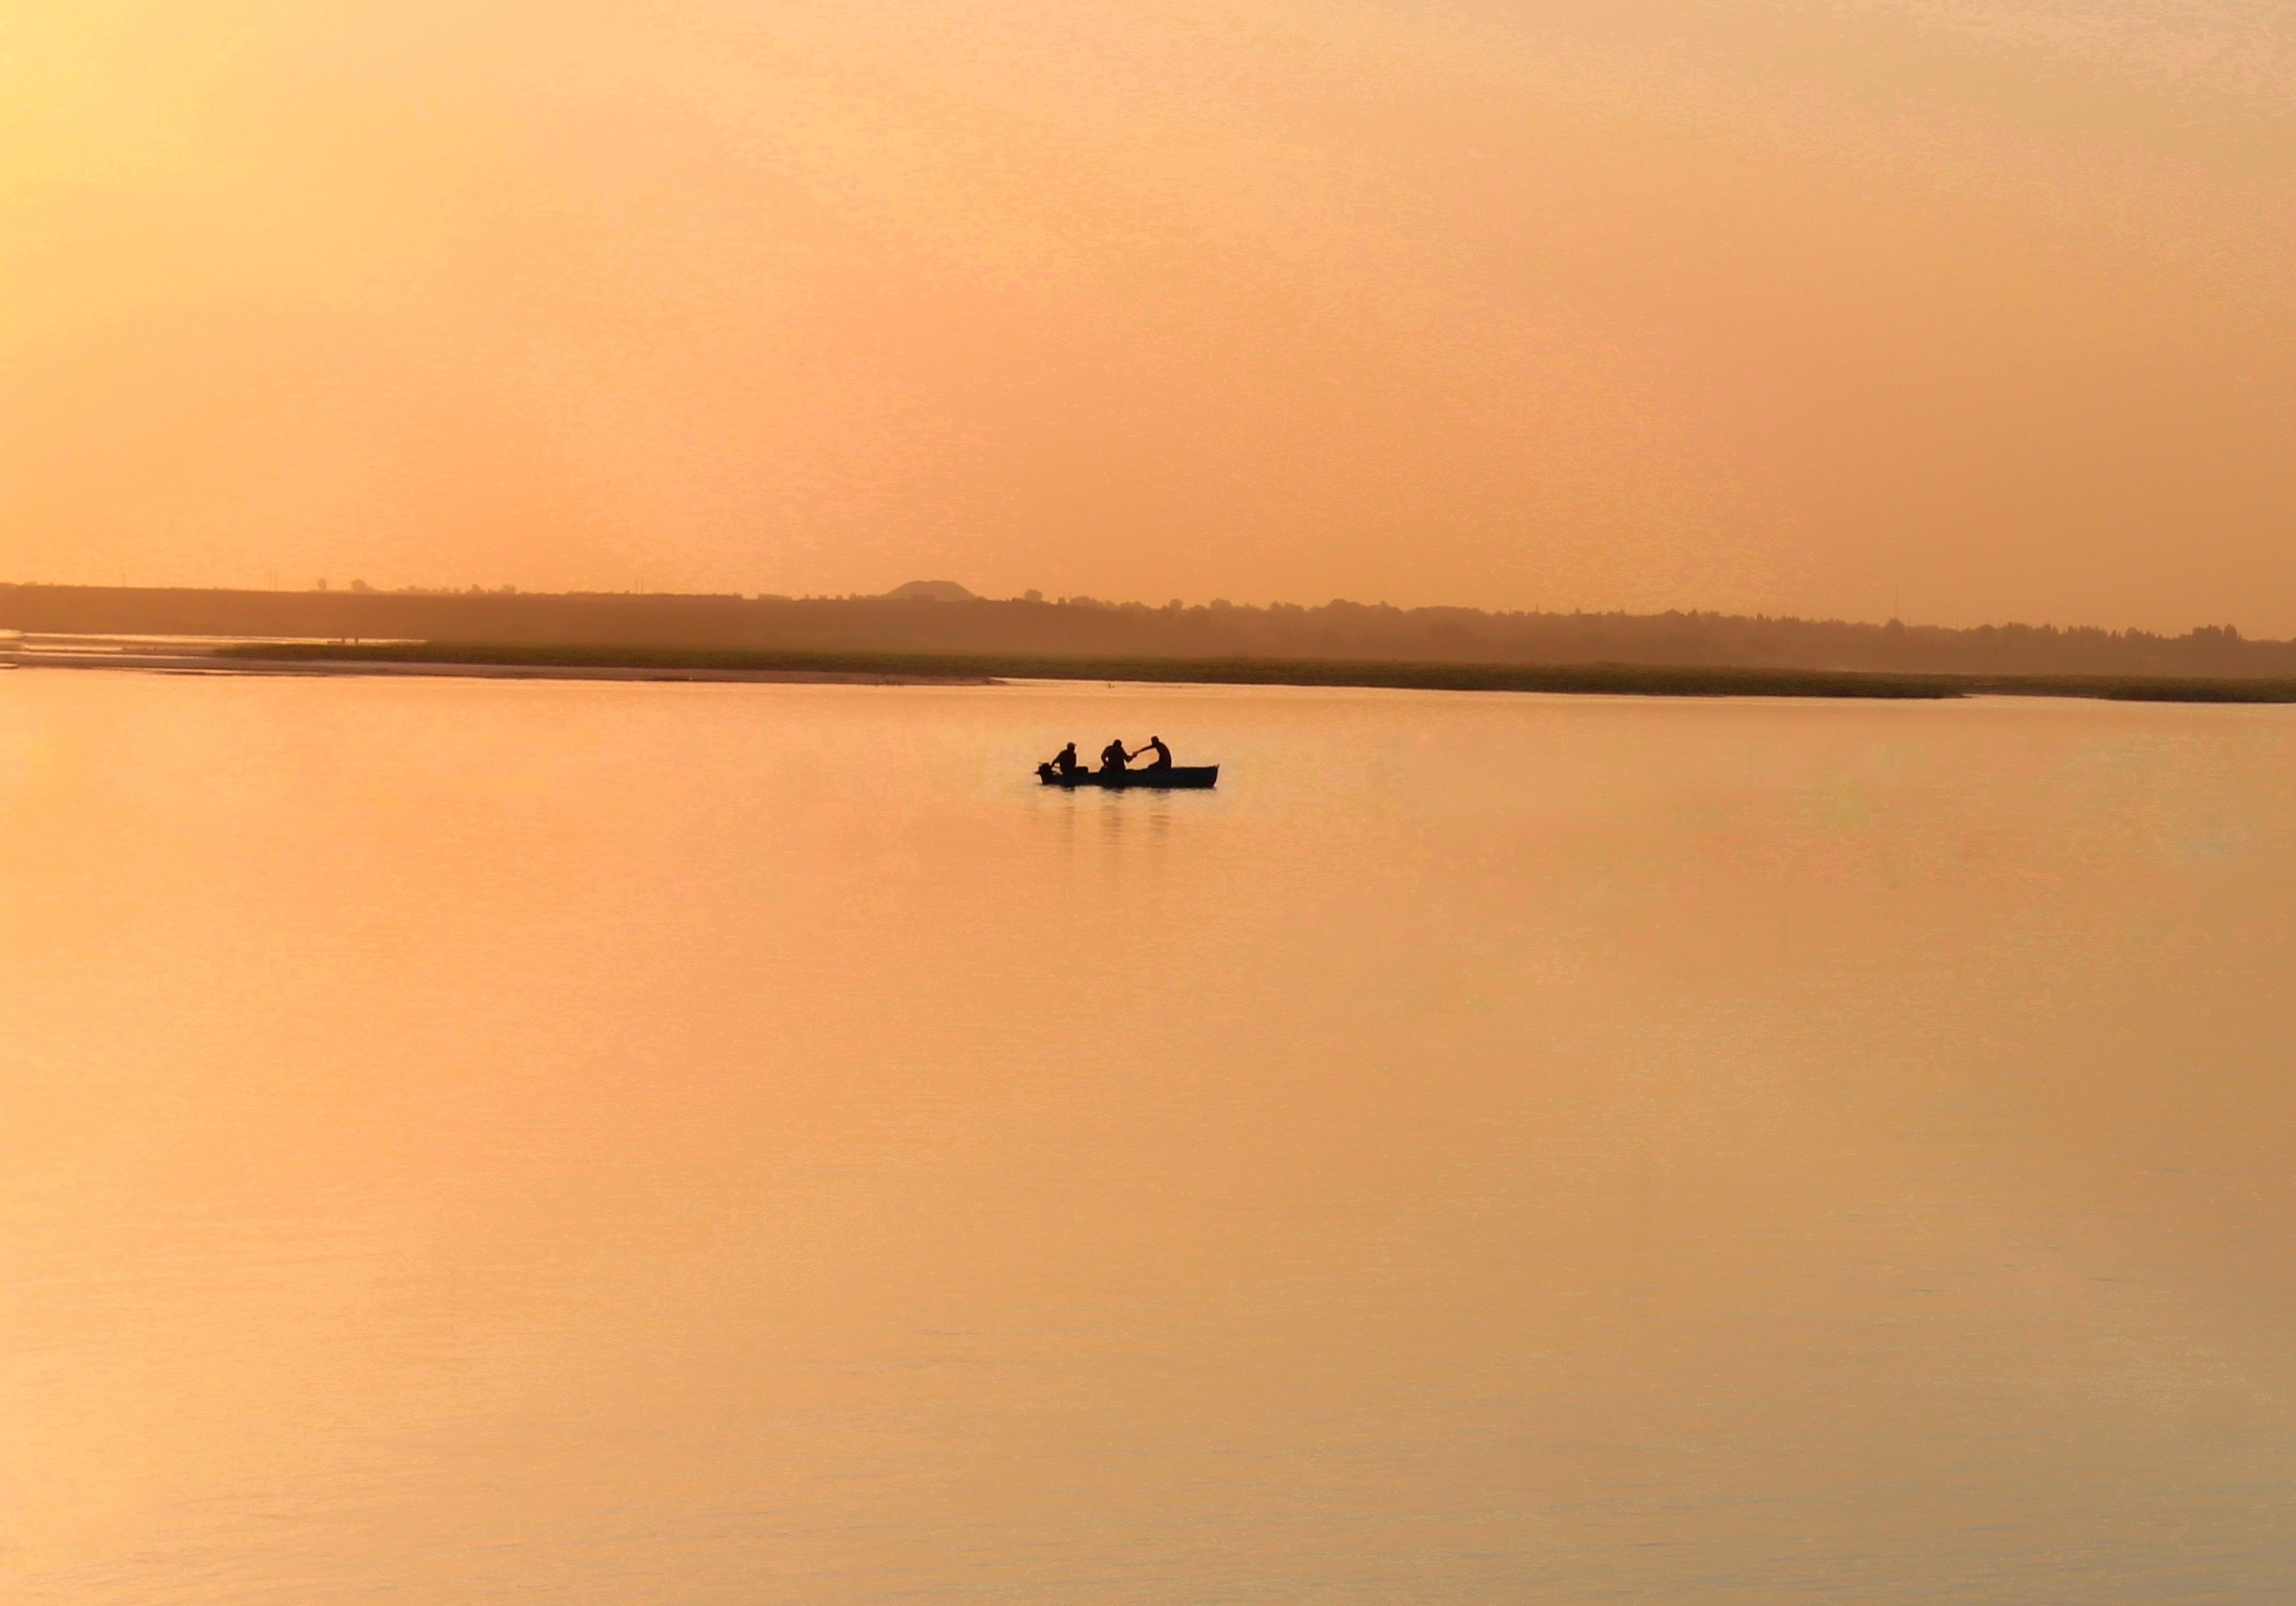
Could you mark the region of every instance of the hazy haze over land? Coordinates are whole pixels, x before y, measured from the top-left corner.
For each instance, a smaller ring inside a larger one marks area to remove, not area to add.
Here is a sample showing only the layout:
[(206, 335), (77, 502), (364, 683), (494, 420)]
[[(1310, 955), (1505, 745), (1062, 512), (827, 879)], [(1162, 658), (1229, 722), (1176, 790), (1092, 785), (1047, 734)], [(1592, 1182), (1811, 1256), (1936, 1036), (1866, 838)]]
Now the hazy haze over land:
[(817, 7), (702, 0), (665, 4), (96, 1), (0, 7), (0, 578), (147, 585), (510, 583), (531, 588), (849, 592), (944, 573), (989, 594), (1382, 600), (1567, 610), (1699, 608), (1970, 624), (2006, 619), (2295, 635), (2296, 66), (2283, 0), (1554, 0), (1525, 5), (975, 0)]
[[(1498, 613), (1453, 608), (1407, 610), (1338, 602), (1316, 608), (1115, 604), (1092, 599), (914, 601), (897, 597), (791, 598), (726, 595), (256, 592), (0, 586), (0, 628), (49, 637), (298, 638), (345, 644), (417, 642), (817, 653), (1001, 655), (1085, 662), (1091, 678), (1124, 677), (1122, 661), (1250, 660), (1539, 665), (1600, 663), (1973, 674), (2296, 677), (2296, 641), (2251, 640), (2227, 627), (2204, 627), (2177, 635), (2014, 625), (1964, 629), (1693, 613)], [(975, 673), (1029, 674), (1022, 665), (971, 667)]]

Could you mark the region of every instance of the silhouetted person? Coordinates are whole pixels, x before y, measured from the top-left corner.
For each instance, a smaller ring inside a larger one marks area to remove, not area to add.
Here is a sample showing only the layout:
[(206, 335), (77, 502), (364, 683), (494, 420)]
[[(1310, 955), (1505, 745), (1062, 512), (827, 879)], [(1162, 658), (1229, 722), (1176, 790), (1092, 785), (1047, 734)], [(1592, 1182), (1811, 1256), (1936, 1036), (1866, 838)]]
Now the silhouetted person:
[(1153, 751), (1156, 757), (1152, 762), (1144, 767), (1151, 772), (1172, 767), (1172, 756), (1169, 750), (1158, 736), (1152, 735), (1145, 746), (1129, 756), (1136, 758), (1142, 753)]
[(1100, 754), (1101, 774), (1119, 774), (1126, 773), (1128, 757), (1121, 739), (1112, 741)]
[(1073, 777), (1080, 772), (1080, 765), (1075, 742), (1070, 742), (1050, 762), (1050, 766), (1063, 777)]

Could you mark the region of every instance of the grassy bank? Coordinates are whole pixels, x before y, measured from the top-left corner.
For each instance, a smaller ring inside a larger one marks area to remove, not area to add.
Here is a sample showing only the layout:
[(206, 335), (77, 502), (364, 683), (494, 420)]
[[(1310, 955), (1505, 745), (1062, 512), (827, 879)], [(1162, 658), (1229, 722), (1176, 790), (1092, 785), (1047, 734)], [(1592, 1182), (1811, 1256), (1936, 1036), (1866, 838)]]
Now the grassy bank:
[(389, 644), (250, 644), (225, 649), (220, 657), (266, 663), (411, 664), (528, 668), (619, 668), (659, 671), (826, 673), (950, 679), (1015, 678), (1686, 696), (1779, 696), (1937, 700), (1975, 694), (2078, 697), (2125, 701), (2296, 703), (2296, 680), (2046, 676), (1953, 676), (1715, 667), (1400, 663), (1376, 661), (1029, 657), (1014, 655), (862, 653), (433, 642)]

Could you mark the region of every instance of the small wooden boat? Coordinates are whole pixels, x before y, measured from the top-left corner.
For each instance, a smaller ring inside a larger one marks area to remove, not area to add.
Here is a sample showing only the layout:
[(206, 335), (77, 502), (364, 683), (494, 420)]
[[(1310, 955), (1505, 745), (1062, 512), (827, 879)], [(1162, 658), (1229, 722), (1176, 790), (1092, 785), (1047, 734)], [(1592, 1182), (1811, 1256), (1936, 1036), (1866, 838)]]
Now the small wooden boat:
[(1081, 770), (1065, 776), (1048, 763), (1038, 766), (1037, 774), (1042, 784), (1064, 788), (1097, 787), (1111, 789), (1209, 790), (1216, 786), (1219, 766), (1153, 766), (1113, 773)]

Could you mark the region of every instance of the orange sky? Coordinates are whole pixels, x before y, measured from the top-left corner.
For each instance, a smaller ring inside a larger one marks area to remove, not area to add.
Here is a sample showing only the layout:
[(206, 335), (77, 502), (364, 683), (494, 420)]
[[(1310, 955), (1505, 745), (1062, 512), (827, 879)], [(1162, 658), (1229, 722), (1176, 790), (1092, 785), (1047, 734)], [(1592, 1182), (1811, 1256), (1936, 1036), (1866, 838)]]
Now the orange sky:
[(988, 592), (1792, 611), (1965, 623), (1997, 618), (2296, 632), (2296, 55), (2286, 0), (1234, 0), (469, 1), (0, 0), (0, 578), (244, 585), (310, 581), (839, 593), (945, 575)]

